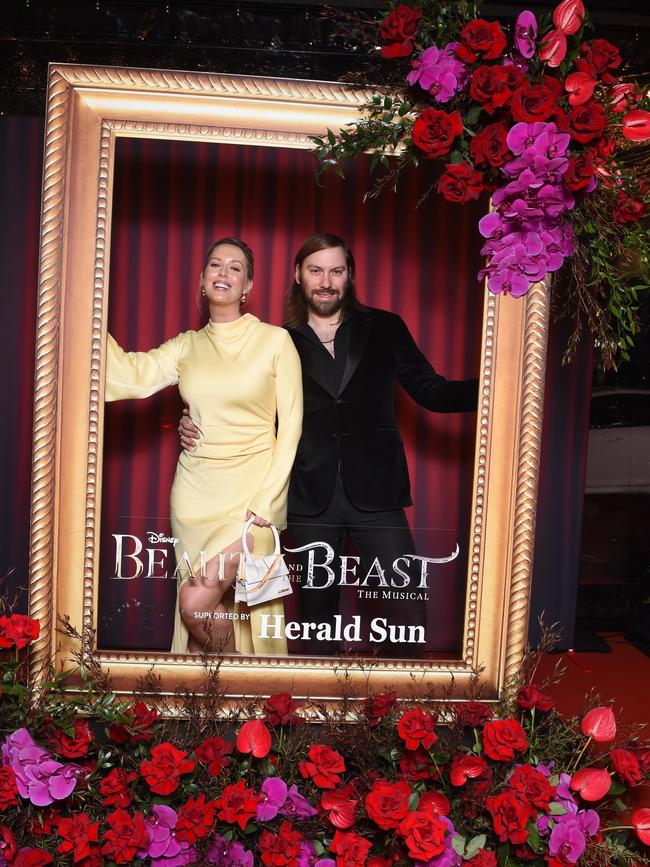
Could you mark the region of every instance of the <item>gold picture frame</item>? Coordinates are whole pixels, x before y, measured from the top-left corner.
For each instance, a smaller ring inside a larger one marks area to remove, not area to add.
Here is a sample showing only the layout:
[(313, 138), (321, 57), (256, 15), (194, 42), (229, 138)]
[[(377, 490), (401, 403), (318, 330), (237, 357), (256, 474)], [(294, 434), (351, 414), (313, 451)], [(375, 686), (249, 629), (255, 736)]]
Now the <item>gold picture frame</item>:
[[(71, 638), (56, 627), (64, 615), (83, 636), (83, 653), (91, 653), (109, 673), (116, 693), (129, 694), (154, 665), (166, 695), (172, 696), (178, 686), (199, 691), (206, 671), (196, 658), (174, 654), (98, 650), (92, 646), (96, 617), (98, 544), (100, 520), (103, 413), (103, 378), (114, 152), (117, 137), (220, 142), (292, 148), (312, 148), (310, 138), (360, 119), (370, 91), (334, 83), (138, 69), (56, 64), (50, 67), (44, 164), (37, 333), (30, 564), (30, 616), (41, 620), (41, 634), (30, 650), (34, 673), (51, 657), (58, 668), (65, 668), (75, 647)], [(486, 698), (495, 699), (520, 665), (526, 642), (541, 432), (548, 312), (548, 285), (539, 282), (523, 299), (485, 294), (467, 594), (462, 653), (457, 660), (417, 662), (382, 661), (358, 662), (319, 658), (225, 658), (220, 665), (220, 686), (234, 702), (246, 696), (290, 691), (294, 696), (336, 702), (350, 687), (360, 695), (390, 686), (404, 697), (440, 689), (461, 698), (479, 671)]]

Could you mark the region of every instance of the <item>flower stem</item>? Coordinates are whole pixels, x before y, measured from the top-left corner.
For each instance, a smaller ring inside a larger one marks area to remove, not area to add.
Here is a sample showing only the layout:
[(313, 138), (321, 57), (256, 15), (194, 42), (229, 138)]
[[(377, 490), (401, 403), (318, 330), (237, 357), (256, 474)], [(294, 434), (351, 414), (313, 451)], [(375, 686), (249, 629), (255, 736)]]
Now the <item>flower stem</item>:
[(587, 740), (583, 746), (576, 759), (574, 766), (574, 771), (578, 766), (580, 761), (591, 741), (593, 737), (589, 736)]

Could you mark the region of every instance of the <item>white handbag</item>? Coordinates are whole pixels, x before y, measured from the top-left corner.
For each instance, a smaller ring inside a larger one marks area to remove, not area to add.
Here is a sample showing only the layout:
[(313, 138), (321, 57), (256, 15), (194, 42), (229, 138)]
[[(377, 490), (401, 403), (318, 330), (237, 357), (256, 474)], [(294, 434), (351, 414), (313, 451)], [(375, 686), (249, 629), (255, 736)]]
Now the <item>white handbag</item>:
[(245, 522), (242, 533), (242, 546), (243, 552), (240, 562), (240, 567), (235, 586), (235, 602), (245, 602), (249, 607), (292, 594), (292, 589), (289, 577), (289, 571), (281, 552), (279, 533), (273, 524), (270, 528), (274, 537), (275, 549), (272, 554), (261, 556), (254, 556), (247, 547), (247, 533), (252, 524), (254, 519), (250, 518)]

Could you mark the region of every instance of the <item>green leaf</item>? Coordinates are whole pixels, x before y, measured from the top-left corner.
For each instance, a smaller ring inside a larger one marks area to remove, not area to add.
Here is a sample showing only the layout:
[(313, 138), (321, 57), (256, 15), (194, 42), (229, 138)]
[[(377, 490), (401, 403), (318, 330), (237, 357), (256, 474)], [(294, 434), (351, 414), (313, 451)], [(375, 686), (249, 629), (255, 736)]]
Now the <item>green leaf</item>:
[(510, 852), (510, 846), (508, 842), (499, 846), (496, 853), (497, 861), (499, 867), (506, 867), (509, 858)]
[(527, 826), (528, 831), (527, 842), (529, 847), (536, 853), (541, 853), (544, 849), (544, 845), (541, 840), (539, 830), (535, 824), (531, 822)]
[(331, 129), (327, 129), (327, 135), (328, 141), (331, 147), (335, 147), (336, 141), (335, 135)]
[(485, 834), (481, 834), (472, 838), (466, 846), (465, 855), (465, 859), (469, 859), (475, 856), (480, 850), (484, 848), (487, 838)]
[(419, 797), (420, 797), (418, 792), (412, 792), (409, 798), (408, 807), (408, 811), (412, 811), (416, 810), (419, 803)]
[(565, 807), (561, 804), (557, 802), (551, 802), (550, 807), (550, 815), (563, 815), (567, 812)]
[(473, 126), (477, 121), (481, 111), (481, 105), (473, 105), (467, 112), (465, 116), (465, 120), (467, 125)]
[(452, 847), (458, 856), (463, 857), (465, 852), (466, 840), (462, 835), (456, 834), (452, 839)]
[(619, 781), (613, 780), (610, 786), (608, 793), (610, 795), (618, 795), (623, 793), (626, 791), (626, 787)]

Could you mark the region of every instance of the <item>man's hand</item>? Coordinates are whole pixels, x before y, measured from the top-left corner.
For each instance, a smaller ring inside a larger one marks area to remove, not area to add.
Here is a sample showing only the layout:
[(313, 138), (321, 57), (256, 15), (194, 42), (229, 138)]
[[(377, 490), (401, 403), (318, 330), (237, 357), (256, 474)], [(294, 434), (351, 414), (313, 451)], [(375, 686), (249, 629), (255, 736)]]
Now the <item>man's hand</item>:
[(183, 412), (178, 428), (181, 446), (186, 451), (191, 451), (195, 449), (200, 436), (200, 432), (198, 428), (194, 423), (189, 416), (189, 409), (184, 407)]

